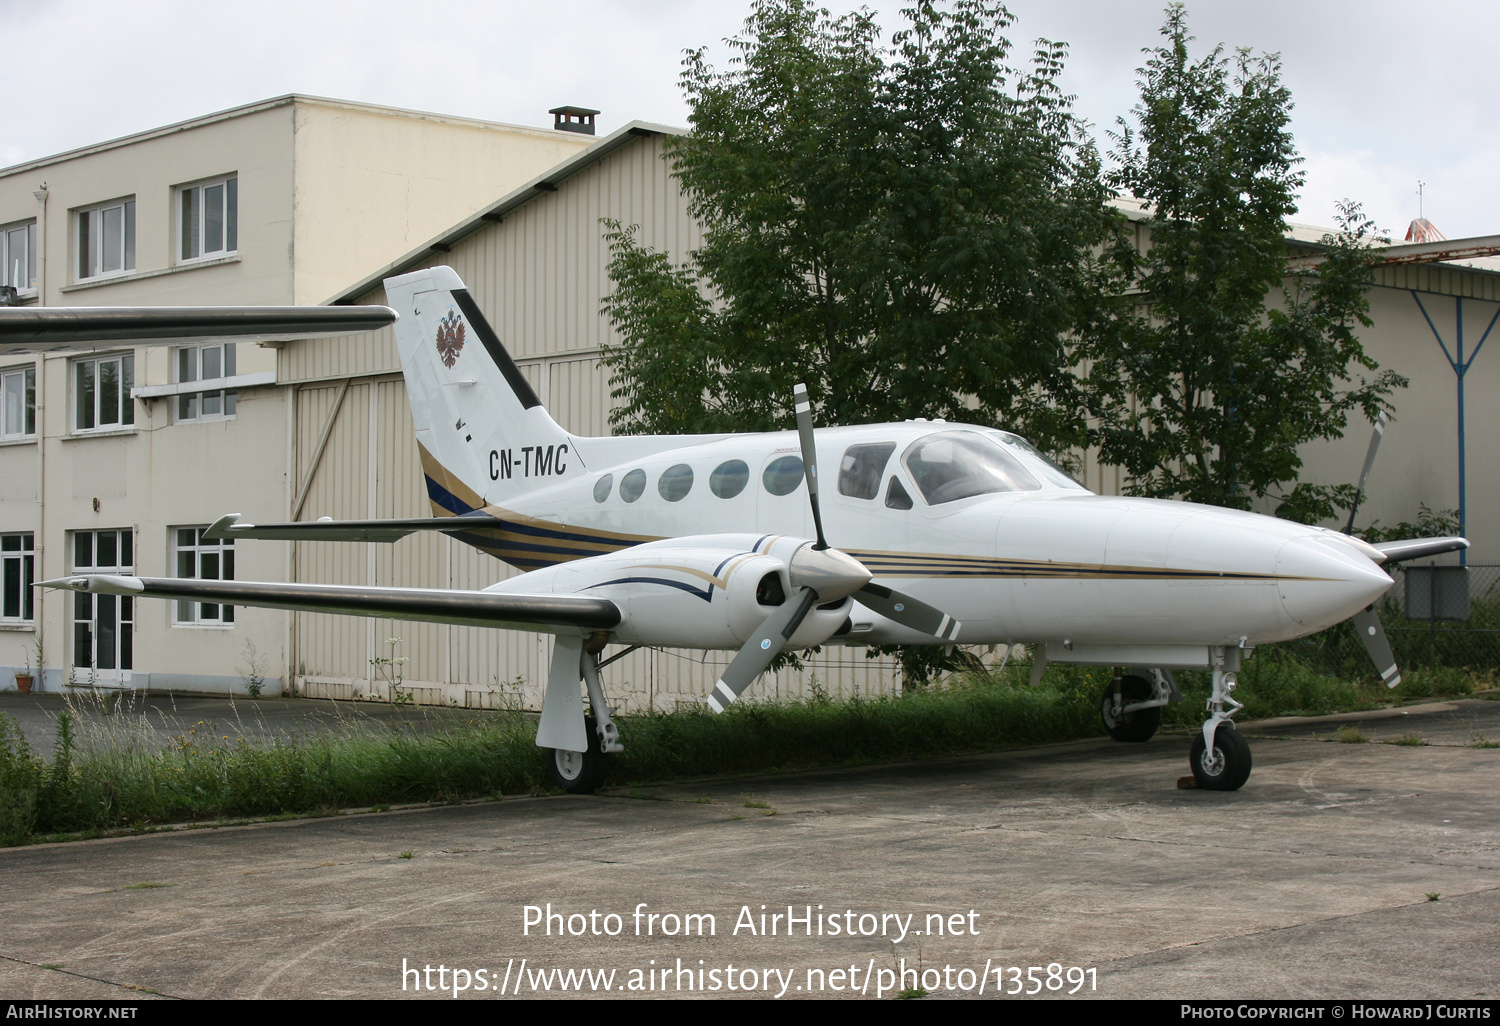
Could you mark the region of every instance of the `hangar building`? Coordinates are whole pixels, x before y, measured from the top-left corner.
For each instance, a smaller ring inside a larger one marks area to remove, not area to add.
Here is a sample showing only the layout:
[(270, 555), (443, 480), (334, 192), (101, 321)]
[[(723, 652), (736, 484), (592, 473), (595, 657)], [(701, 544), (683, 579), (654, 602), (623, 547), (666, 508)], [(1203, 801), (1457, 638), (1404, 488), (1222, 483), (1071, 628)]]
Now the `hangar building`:
[[(36, 376), (35, 424), (0, 445), (0, 539), (19, 538), (4, 555), (17, 564), (29, 552), (39, 579), (105, 563), (150, 576), (214, 572), (239, 578), (349, 584), (480, 588), (513, 573), (490, 557), (445, 537), (415, 535), (393, 545), (243, 542), (233, 554), (191, 535), (225, 512), (256, 521), (425, 516), (429, 511), (393, 338), (389, 329), (366, 335), (242, 348), (232, 372), (210, 347), (158, 347), (43, 360), (5, 359), (0, 374)], [(52, 303), (267, 302), (383, 303), (382, 278), (436, 263), (454, 266), (557, 421), (576, 433), (607, 433), (610, 387), (597, 355), (612, 331), (598, 310), (608, 288), (602, 217), (640, 226), (643, 243), (683, 258), (700, 236), (662, 154), (675, 129), (635, 122), (601, 139), (293, 97), (256, 106), (294, 119), (302, 108), (332, 136), (348, 118), (388, 119), (364, 135), (372, 162), (403, 132), (443, 134), (448, 122), (505, 138), (513, 176), (478, 184), (419, 224), (355, 226), (401, 206), (375, 194), (323, 222), (322, 232), (369, 231), (356, 268), (332, 244), (247, 234), (227, 264), (233, 271), (274, 259), (286, 280), (255, 294), (230, 282), (172, 293), (146, 291), (150, 278), (182, 281), (187, 252), (185, 221), (219, 244), (204, 214), (209, 189), (243, 176), (232, 149), (216, 164), (146, 186), (100, 187), (112, 196), (167, 195), (151, 243), (142, 220), (139, 249), (162, 252), (161, 269), (134, 271), (81, 262), (81, 232), (105, 261), (114, 201), (69, 197), (29, 214), (10, 200), (12, 183), (33, 191), (46, 160), (0, 172), (0, 219), (34, 217), (65, 261), (37, 274), (31, 293)], [(0, 624), (0, 674), (22, 665), (23, 648), (42, 637), (49, 690), (67, 681), (243, 692), (250, 643), (271, 685), (312, 697), (387, 699), (395, 686), (418, 702), (483, 707), (537, 705), (551, 647), (548, 636), (439, 625), (173, 603), (112, 612), (113, 672), (99, 664), (108, 622), (57, 593)], [(1460, 315), (1468, 331), (1463, 359), (1474, 360), (1484, 328), (1500, 309), (1500, 265), (1456, 244), (1379, 267), (1371, 295), (1375, 327), (1362, 333), (1369, 354), (1412, 379), (1383, 449), (1360, 520), (1414, 520), (1419, 500), (1438, 510), (1458, 507), (1458, 428), (1453, 361)], [(698, 703), (730, 653), (639, 651), (608, 672), (611, 699), (631, 711)], [(804, 675), (785, 671), (759, 686), (764, 694), (879, 693), (894, 687), (891, 665), (836, 647), (811, 660)], [(1474, 562), (1500, 562), (1500, 527), (1494, 521), (1500, 473), (1469, 456), (1466, 483)], [(1342, 442), (1305, 452), (1309, 479), (1336, 484), (1356, 477), (1369, 434), (1356, 423)], [(1500, 372), (1497, 358), (1477, 360), (1465, 376), (1470, 397), (1493, 395)], [(452, 156), (413, 170), (408, 194), (451, 191), (441, 178)], [(1499, 412), (1470, 398), (1465, 429), (1470, 440), (1495, 432)], [(1085, 484), (1106, 494), (1122, 489), (1118, 472), (1085, 458)], [(307, 252), (318, 253), (317, 279), (301, 279)], [(78, 420), (84, 394), (96, 409), (89, 428)], [(101, 405), (106, 375), (119, 395), (116, 406)], [(1314, 242), (1321, 232), (1298, 228), (1288, 241)], [(142, 146), (173, 134), (164, 129), (138, 137)], [(127, 399), (122, 375), (127, 356), (134, 374)], [(194, 132), (235, 120), (215, 114)], [(128, 643), (132, 667), (118, 667)]]

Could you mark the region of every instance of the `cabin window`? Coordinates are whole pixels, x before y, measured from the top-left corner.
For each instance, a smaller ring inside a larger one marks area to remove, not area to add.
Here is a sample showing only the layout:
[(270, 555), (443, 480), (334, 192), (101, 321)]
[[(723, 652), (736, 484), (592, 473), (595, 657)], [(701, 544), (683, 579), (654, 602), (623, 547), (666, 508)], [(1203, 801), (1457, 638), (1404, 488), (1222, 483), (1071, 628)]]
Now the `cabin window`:
[(997, 444), (981, 436), (965, 432), (949, 431), (927, 435), (909, 446), (903, 457), (904, 465), (929, 505), (938, 505), (982, 494), (1040, 490), (1042, 484), (1014, 458)]
[(646, 481), (646, 475), (643, 470), (635, 469), (626, 474), (623, 478), (620, 487), (620, 496), (627, 503), (632, 503), (638, 500), (644, 492)]
[(787, 455), (772, 460), (763, 472), (763, 484), (767, 491), (774, 495), (782, 496), (792, 493), (803, 480), (803, 463), (799, 456)]
[(685, 464), (678, 464), (667, 469), (660, 477), (658, 483), (659, 494), (668, 502), (678, 502), (690, 492), (694, 478), (693, 468)]
[(890, 480), (885, 500), (885, 507), (901, 510), (910, 510), (913, 506), (913, 500), (898, 478), (893, 476)]
[(730, 499), (741, 493), (748, 482), (749, 472), (748, 466), (744, 461), (736, 459), (724, 462), (712, 471), (709, 484), (713, 494), (722, 499)]
[(842, 495), (862, 499), (873, 499), (877, 497), (884, 469), (895, 448), (895, 442), (881, 442), (851, 446), (846, 450), (840, 463), (838, 490)]
[(598, 503), (602, 503), (606, 501), (611, 493), (613, 482), (613, 475), (608, 473), (600, 478), (596, 483), (593, 489), (594, 500)]

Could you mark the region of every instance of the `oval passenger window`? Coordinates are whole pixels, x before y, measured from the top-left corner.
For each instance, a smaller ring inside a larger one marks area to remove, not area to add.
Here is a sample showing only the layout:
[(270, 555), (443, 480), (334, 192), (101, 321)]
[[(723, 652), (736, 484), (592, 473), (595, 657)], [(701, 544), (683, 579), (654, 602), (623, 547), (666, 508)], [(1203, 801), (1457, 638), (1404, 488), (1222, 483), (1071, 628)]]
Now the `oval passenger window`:
[(688, 494), (693, 484), (694, 476), (692, 468), (685, 464), (678, 464), (667, 469), (659, 478), (658, 487), (659, 492), (664, 499), (669, 502), (679, 501)]
[(749, 470), (748, 466), (744, 461), (736, 459), (724, 462), (714, 469), (710, 477), (710, 488), (714, 495), (723, 499), (733, 498), (742, 492), (748, 482)]
[(767, 491), (774, 495), (780, 496), (789, 494), (796, 489), (803, 479), (803, 463), (799, 456), (787, 455), (775, 459), (768, 465), (763, 473), (763, 484)]
[(596, 483), (593, 490), (593, 495), (596, 502), (601, 503), (605, 502), (608, 498), (612, 490), (613, 478), (613, 474), (604, 474)]
[(626, 503), (632, 503), (638, 500), (644, 492), (646, 481), (646, 475), (643, 470), (635, 469), (626, 474), (623, 478), (620, 487), (620, 496)]

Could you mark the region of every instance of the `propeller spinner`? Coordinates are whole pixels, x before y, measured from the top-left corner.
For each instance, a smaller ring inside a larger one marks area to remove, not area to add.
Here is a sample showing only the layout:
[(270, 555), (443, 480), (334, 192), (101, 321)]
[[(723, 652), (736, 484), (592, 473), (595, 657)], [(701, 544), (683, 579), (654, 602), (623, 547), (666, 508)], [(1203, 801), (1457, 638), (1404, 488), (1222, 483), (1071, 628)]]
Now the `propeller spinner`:
[(782, 651), (815, 605), (838, 602), (852, 595), (869, 608), (895, 622), (952, 645), (957, 639), (961, 623), (932, 606), (872, 581), (873, 574), (856, 559), (828, 545), (824, 531), (819, 500), (817, 458), (810, 403), (805, 384), (797, 384), (793, 392), (804, 470), (817, 540), (795, 552), (790, 561), (787, 572), (795, 594), (769, 616), (751, 638), (742, 646), (706, 698), (710, 707), (719, 714), (735, 701), (769, 666)]

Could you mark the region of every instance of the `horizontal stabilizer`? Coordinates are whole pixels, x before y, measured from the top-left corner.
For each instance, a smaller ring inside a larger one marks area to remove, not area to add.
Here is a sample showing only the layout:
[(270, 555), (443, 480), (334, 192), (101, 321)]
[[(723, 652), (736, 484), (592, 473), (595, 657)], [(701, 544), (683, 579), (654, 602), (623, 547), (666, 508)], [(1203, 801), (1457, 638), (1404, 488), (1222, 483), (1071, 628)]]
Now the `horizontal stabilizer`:
[(501, 521), (487, 514), (475, 514), (451, 517), (429, 517), (377, 520), (327, 520), (264, 524), (240, 523), (238, 514), (229, 514), (216, 520), (203, 534), (204, 540), (233, 540), (239, 538), (275, 540), (369, 542), (395, 542), (411, 534), (424, 531), (450, 532), (467, 531), (501, 525)]
[(125, 595), (362, 616), (524, 630), (557, 627), (585, 630), (610, 630), (622, 620), (619, 608), (609, 599), (569, 595), (507, 594), (481, 591), (146, 578), (112, 575), (79, 575), (42, 582), (42, 586), (89, 593)]
[(1374, 543), (1374, 547), (1385, 555), (1384, 563), (1394, 563), (1466, 549), (1471, 546), (1466, 538), (1451, 536), (1382, 542)]
[(396, 321), (396, 311), (384, 306), (109, 307), (60, 308), (38, 306), (0, 309), (0, 355), (73, 351), (123, 343), (146, 344), (161, 342), (276, 341), (343, 335), (376, 330)]

